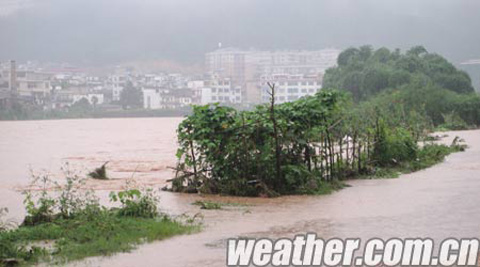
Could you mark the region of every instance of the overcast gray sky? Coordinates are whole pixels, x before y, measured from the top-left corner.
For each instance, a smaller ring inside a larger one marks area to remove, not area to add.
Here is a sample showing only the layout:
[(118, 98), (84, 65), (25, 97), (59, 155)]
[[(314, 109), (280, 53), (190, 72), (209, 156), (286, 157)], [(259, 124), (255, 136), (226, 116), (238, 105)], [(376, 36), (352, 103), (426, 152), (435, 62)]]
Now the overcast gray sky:
[(0, 0), (0, 61), (14, 58), (21, 60), (64, 61), (87, 64), (107, 64), (133, 60), (156, 59), (166, 59), (187, 62), (202, 62), (204, 53), (213, 50), (220, 41), (226, 46), (266, 49), (315, 49), (327, 47), (343, 48), (368, 44), (393, 48), (397, 47), (404, 48), (418, 44), (425, 45), (428, 50), (441, 53), (456, 63), (471, 58), (480, 58), (480, 0)]

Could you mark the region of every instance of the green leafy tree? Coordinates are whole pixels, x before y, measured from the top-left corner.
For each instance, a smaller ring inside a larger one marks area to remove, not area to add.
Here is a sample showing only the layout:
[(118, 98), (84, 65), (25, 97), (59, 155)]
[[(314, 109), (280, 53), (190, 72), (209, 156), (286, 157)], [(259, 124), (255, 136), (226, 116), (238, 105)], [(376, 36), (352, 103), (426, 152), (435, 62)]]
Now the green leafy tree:
[(428, 54), (428, 51), (424, 48), (426, 47), (420, 46), (415, 46), (413, 47), (407, 51), (407, 55), (412, 55), (417, 57)]
[(92, 103), (93, 109), (96, 109), (96, 107), (99, 101), (97, 96), (93, 96), (92, 99)]
[(88, 111), (92, 109), (92, 105), (90, 103), (87, 98), (81, 98), (81, 99), (77, 101), (71, 105), (70, 110), (76, 112), (84, 112)]
[(337, 62), (339, 66), (345, 66), (349, 64), (359, 53), (359, 50), (355, 48), (349, 48), (340, 53), (340, 54), (338, 57)]
[(121, 92), (120, 97), (120, 102), (121, 104), (124, 109), (133, 108), (142, 108), (143, 106), (143, 94), (142, 90), (133, 86), (132, 82), (129, 81)]

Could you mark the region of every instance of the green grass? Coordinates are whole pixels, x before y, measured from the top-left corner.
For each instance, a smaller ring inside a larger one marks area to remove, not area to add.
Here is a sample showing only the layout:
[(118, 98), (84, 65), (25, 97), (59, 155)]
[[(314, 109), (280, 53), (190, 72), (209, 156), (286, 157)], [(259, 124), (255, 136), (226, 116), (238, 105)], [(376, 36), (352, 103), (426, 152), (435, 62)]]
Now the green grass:
[(330, 194), (334, 192), (342, 189), (346, 187), (348, 187), (348, 185), (338, 180), (332, 180), (334, 181), (326, 182), (322, 182), (318, 187), (313, 193), (315, 195), (325, 195)]
[(195, 202), (191, 204), (195, 205), (200, 206), (201, 209), (212, 210), (217, 210), (222, 209), (222, 203), (213, 202), (207, 201), (195, 201)]
[[(38, 262), (44, 262), (56, 263), (82, 259), (91, 256), (110, 255), (116, 252), (125, 252), (133, 249), (140, 244), (160, 240), (181, 234), (187, 234), (199, 230), (199, 226), (185, 225), (167, 217), (147, 218), (123, 217), (112, 211), (105, 210), (96, 216), (74, 218), (70, 219), (58, 219), (51, 223), (45, 223), (32, 226), (21, 226), (14, 230), (0, 233), (0, 258), (4, 264), (6, 259), (15, 259), (18, 264), (32, 264)], [(46, 248), (36, 246), (37, 241), (50, 241), (53, 245)]]
[(406, 161), (402, 162), (395, 166), (391, 166), (378, 168), (377, 167), (371, 175), (364, 175), (357, 178), (369, 179), (382, 178), (398, 178), (402, 174), (406, 174), (425, 169), (444, 161), (445, 157), (453, 153), (458, 152), (464, 151), (466, 148), (466, 146), (455, 142), (449, 146), (438, 144), (427, 144), (418, 150), (416, 159), (411, 161)]
[(349, 185), (337, 179), (335, 179), (331, 181), (323, 181), (316, 183), (316, 187), (306, 187), (298, 189), (297, 192), (298, 195), (326, 195), (331, 194), (342, 189), (346, 187), (349, 187)]
[(200, 206), (201, 209), (212, 210), (216, 210), (221, 209), (226, 206), (229, 207), (246, 207), (251, 205), (239, 203), (226, 203), (222, 202), (206, 201), (198, 200), (192, 203), (192, 205), (195, 205)]

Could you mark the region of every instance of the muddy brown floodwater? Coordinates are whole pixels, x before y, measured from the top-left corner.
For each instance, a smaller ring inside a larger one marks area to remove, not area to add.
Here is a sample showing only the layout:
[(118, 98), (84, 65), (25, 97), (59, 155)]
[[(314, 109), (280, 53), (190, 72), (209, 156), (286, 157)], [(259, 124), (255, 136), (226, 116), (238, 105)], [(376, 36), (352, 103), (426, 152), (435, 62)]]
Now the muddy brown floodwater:
[[(166, 240), (143, 245), (129, 253), (122, 253), (109, 257), (97, 257), (70, 264), (77, 266), (158, 266), (166, 267), (199, 266), (225, 266), (226, 259), (225, 240), (232, 237), (292, 237), (299, 233), (314, 232), (323, 238), (338, 237), (357, 237), (365, 239), (373, 237), (431, 237), (438, 241), (448, 237), (480, 237), (480, 131), (449, 132), (447, 142), (457, 135), (465, 139), (470, 148), (466, 152), (450, 155), (444, 162), (429, 169), (391, 179), (349, 181), (350, 187), (326, 196), (293, 196), (271, 199), (222, 197), (161, 193), (161, 209), (173, 215), (202, 213), (205, 226), (202, 232), (191, 235), (179, 236)], [(9, 207), (11, 216), (19, 222), (24, 215), (20, 191), (29, 181), (29, 169), (50, 171), (55, 178), (60, 176), (60, 167), (66, 162), (80, 172), (86, 172), (109, 160), (108, 169), (113, 180), (107, 181), (91, 180), (88, 185), (96, 190), (100, 196), (105, 196), (112, 190), (121, 189), (126, 178), (132, 177), (141, 184), (162, 187), (173, 174), (167, 167), (175, 165), (175, 129), (182, 118), (159, 118), (137, 119), (106, 119), (0, 122), (0, 207)], [(246, 204), (245, 206), (231, 207), (225, 210), (202, 210), (190, 204), (199, 199), (211, 199), (217, 201)]]

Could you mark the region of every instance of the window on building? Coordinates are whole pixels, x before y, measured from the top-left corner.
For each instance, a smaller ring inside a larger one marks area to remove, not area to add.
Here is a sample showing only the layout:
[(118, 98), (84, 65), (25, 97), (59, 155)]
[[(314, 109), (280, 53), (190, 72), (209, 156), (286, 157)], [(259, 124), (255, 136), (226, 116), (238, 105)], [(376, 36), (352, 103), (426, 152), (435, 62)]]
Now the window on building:
[(288, 93), (292, 94), (293, 93), (298, 93), (298, 88), (289, 88), (288, 91)]
[(289, 102), (290, 101), (297, 100), (298, 98), (298, 96), (291, 95), (289, 96), (288, 97)]
[(303, 93), (307, 93), (307, 89), (302, 89), (301, 92)]
[(216, 96), (212, 96), (212, 100), (215, 101), (217, 100), (217, 97)]
[(217, 89), (216, 91), (216, 88), (212, 88), (211, 91), (212, 89), (212, 93), (216, 93)]

